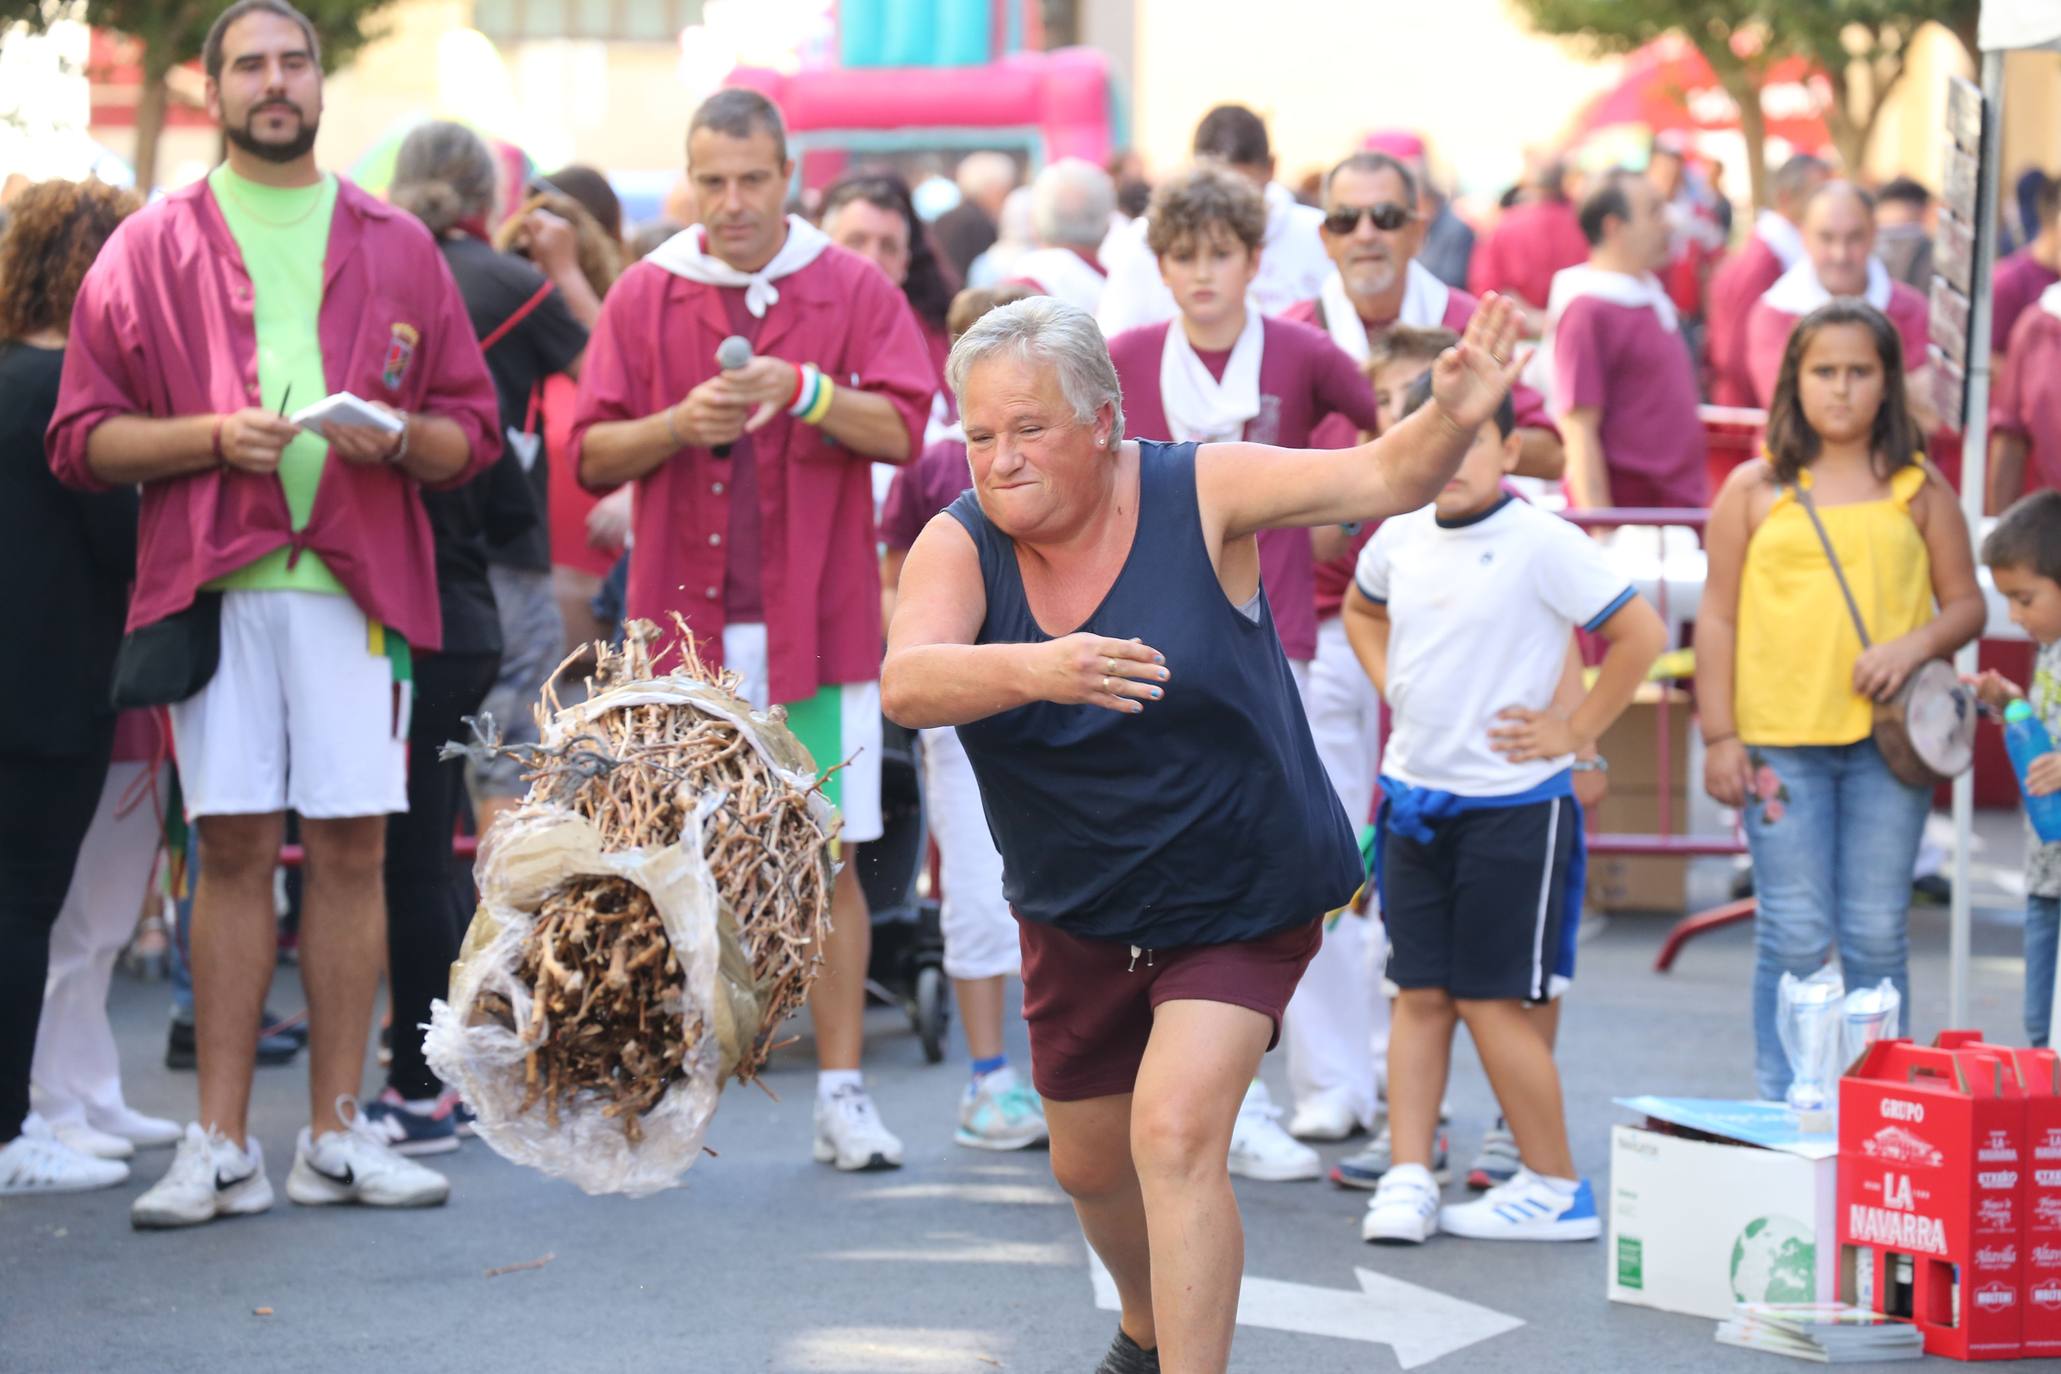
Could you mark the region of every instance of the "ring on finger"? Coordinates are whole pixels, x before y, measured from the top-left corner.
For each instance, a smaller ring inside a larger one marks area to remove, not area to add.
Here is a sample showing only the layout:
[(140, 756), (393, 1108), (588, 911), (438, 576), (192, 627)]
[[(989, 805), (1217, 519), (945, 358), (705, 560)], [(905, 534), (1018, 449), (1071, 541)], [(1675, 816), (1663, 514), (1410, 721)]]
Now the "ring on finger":
[(1102, 679), (1102, 689), (1105, 694), (1113, 694), (1110, 677), (1105, 675)]
[(1118, 672), (1118, 666), (1116, 660), (1112, 657), (1105, 659), (1107, 673), (1113, 676)]

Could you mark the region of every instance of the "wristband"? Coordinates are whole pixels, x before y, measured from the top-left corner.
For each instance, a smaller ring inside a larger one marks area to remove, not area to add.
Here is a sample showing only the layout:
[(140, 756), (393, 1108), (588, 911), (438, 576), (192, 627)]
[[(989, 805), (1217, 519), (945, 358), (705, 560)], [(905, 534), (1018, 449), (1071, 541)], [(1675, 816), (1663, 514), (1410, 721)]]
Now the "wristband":
[(217, 414), (214, 418), (211, 441), (211, 453), (217, 464), (227, 466), (227, 460), (223, 449), (222, 436), (226, 416)]
[(410, 425), (408, 417), (404, 415), (402, 419), (402, 428), (399, 435), (399, 440), (393, 452), (383, 460), (390, 466), (399, 466), (405, 458), (409, 449)]
[(808, 388), (808, 365), (795, 364), (796, 380), (795, 388), (784, 407), (790, 415), (798, 413), (798, 406)]
[(1704, 737), (1703, 743), (1706, 749), (1720, 743), (1736, 739), (1736, 732), (1726, 732), (1711, 736)]
[(827, 382), (815, 364), (805, 363), (800, 365), (800, 377), (795, 396), (787, 408), (790, 416), (806, 420), (808, 414), (817, 403)]
[(816, 397), (809, 407), (799, 417), (802, 421), (811, 425), (820, 425), (830, 410), (836, 393), (836, 385), (818, 372), (817, 379), (820, 388)]

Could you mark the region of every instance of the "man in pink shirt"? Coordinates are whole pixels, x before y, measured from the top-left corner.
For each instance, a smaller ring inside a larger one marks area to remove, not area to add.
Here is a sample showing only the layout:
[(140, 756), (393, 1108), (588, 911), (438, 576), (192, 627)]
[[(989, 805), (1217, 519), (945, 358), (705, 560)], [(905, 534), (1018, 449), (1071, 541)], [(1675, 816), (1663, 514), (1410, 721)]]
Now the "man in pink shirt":
[(1588, 245), (1564, 188), (1566, 169), (1557, 160), (1540, 166), (1517, 204), (1506, 210), (1477, 245), (1469, 268), (1468, 287), (1478, 297), (1493, 291), (1516, 298), (1536, 314), (1547, 308), (1552, 276), (1563, 268), (1583, 263), (1588, 257)]
[[(1447, 286), (1417, 261), (1425, 233), (1415, 173), (1398, 159), (1382, 152), (1359, 152), (1338, 163), (1326, 177), (1322, 243), (1334, 266), (1315, 296), (1281, 312), (1281, 318), (1325, 330), (1340, 349), (1364, 369), (1374, 344), (1395, 327), (1448, 329), (1462, 335), (1480, 302), (1469, 292)], [(1522, 442), (1518, 473), (1550, 480), (1561, 476), (1562, 447), (1538, 391), (1521, 384), (1511, 390)], [(1322, 422), (1310, 442), (1313, 447), (1349, 447), (1359, 442), (1358, 433), (1339, 415)]]
[[(299, 812), (309, 861), (300, 940), (311, 1026), (310, 1127), (301, 1131), (286, 1191), (295, 1203), (418, 1206), (443, 1202), (449, 1182), (399, 1155), (337, 1111), (357, 1094), (382, 955), (386, 814), (404, 810), (412, 648), (437, 649), (442, 638), (431, 537), (420, 489), (462, 481), (499, 457), (497, 399), (463, 302), (435, 242), (419, 222), (317, 168), (312, 151), (323, 99), (315, 30), (285, 0), (241, 0), (220, 16), (204, 44), (207, 104), (227, 136), (227, 163), (125, 221), (91, 270), (78, 299), (48, 450), (54, 471), (75, 487), (142, 486), (138, 575), (129, 617), (131, 666), (168, 647), (172, 665), (218, 650), (213, 673), (163, 676), (133, 704), (168, 703), (187, 810), (197, 829), (201, 862), (192, 926), (200, 1107), (165, 1177), (132, 1205), (137, 1227), (185, 1226), (268, 1209), (273, 1199), (259, 1144), (245, 1135), (258, 1023), (275, 959), (274, 876), (287, 809)], [(316, 436), (281, 415), (346, 390), (374, 403), (391, 426), (329, 424)]]
[(1830, 168), (1818, 158), (1801, 153), (1787, 160), (1770, 178), (1771, 207), (1761, 211), (1745, 244), (1723, 261), (1710, 280), (1706, 315), (1710, 398), (1716, 405), (1745, 407), (1757, 404), (1746, 361), (1746, 319), (1762, 294), (1805, 255), (1799, 224), (1805, 204), (1830, 175)]
[(1614, 171), (1582, 204), (1579, 224), (1592, 247), (1587, 264), (1558, 273), (1550, 293), (1548, 338), (1536, 363), (1550, 380), (1551, 402), (1567, 447), (1567, 485), (1575, 507), (1700, 507), (1706, 503), (1705, 436), (1698, 415), (1693, 365), (1671, 301), (1654, 273), (1668, 262), (1670, 230), (1659, 193), (1643, 175)]
[(2035, 203), (2040, 229), (2031, 242), (1996, 265), (1992, 285), (1992, 331), (1993, 365), (2002, 368), (2015, 324), (2049, 287), (2061, 280), (2061, 180), (2047, 178), (2041, 185)]
[[(739, 672), (755, 705), (780, 704), (820, 768), (846, 763), (824, 789), (841, 811), (846, 845), (881, 837), (878, 678), (882, 645), (871, 462), (903, 463), (918, 455), (937, 379), (923, 336), (900, 291), (868, 260), (836, 246), (805, 220), (781, 212), (793, 169), (780, 110), (758, 92), (729, 88), (705, 100), (688, 125), (688, 174), (701, 219), (622, 274), (605, 302), (584, 363), (570, 451), (583, 483), (598, 490), (636, 482), (635, 537), (627, 587), (627, 615), (668, 625), (680, 613), (705, 657)], [(899, 1166), (902, 1144), (883, 1126), (859, 1075), (870, 931), (865, 903), (848, 850), (834, 893), (825, 971), (810, 996), (819, 1057), (814, 1156), (845, 1170)], [(714, 355), (729, 336), (743, 337), (754, 356), (747, 365), (724, 372)]]
[[(1997, 375), (1997, 386), (1992, 402), (1988, 507), (2000, 512), (2028, 490), (2043, 487), (2061, 488), (2061, 282), (2049, 285), (2019, 317)], [(2028, 472), (2028, 453), (2033, 461)]]
[(1893, 279), (1873, 252), (1875, 232), (1872, 201), (1867, 192), (1851, 183), (1841, 181), (1824, 183), (1806, 204), (1801, 224), (1805, 255), (1764, 293), (1747, 317), (1746, 357), (1756, 405), (1765, 406), (1771, 397), (1790, 335), (1798, 319), (1835, 297), (1860, 297), (1885, 314), (1896, 327), (1902, 341), (1909, 402), (1915, 417), (1928, 432), (1933, 423), (1929, 394), (1920, 377), (1927, 362), (1929, 303), (1924, 293)]
[[(1350, 358), (1314, 327), (1263, 316), (1247, 301), (1266, 227), (1266, 204), (1247, 179), (1207, 164), (1165, 180), (1152, 198), (1148, 241), (1180, 312), (1176, 320), (1129, 329), (1110, 340), (1109, 349), (1123, 393), (1126, 429), (1140, 437), (1203, 442), (1242, 440), (1295, 448), (1312, 446), (1312, 432), (1327, 416), (1338, 415), (1356, 430), (1377, 427), (1372, 387)], [(1376, 1107), (1368, 988), (1359, 922), (1346, 922), (1329, 935), (1283, 1017), (1283, 1032), (1296, 1099), (1290, 1134), (1337, 1140), (1372, 1122)], [(1262, 583), (1279, 637), (1308, 709), (1309, 673), (1317, 642), (1312, 531), (1284, 528), (1259, 534)], [(1284, 1136), (1256, 1082), (1234, 1129), (1229, 1165), (1237, 1175), (1272, 1180), (1316, 1178), (1322, 1168), (1315, 1151)]]

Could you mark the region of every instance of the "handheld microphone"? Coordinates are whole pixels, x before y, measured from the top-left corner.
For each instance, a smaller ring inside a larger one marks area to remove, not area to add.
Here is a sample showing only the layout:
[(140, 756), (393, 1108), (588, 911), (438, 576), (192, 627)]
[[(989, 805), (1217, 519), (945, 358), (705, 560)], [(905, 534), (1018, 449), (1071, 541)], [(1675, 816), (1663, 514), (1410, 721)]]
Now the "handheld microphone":
[[(754, 359), (750, 342), (742, 336), (732, 335), (723, 340), (715, 352), (715, 362), (724, 372), (740, 370), (748, 366)], [(732, 443), (723, 443), (714, 446), (712, 451), (716, 457), (729, 457), (732, 449)]]

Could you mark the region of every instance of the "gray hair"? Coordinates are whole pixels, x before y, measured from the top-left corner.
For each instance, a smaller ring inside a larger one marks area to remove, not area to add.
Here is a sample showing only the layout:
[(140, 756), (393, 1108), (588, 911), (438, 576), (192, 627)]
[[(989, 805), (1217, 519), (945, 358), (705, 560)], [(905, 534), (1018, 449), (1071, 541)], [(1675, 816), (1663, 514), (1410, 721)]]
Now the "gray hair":
[(1112, 449), (1123, 439), (1122, 389), (1103, 336), (1093, 317), (1079, 308), (1052, 297), (1036, 296), (990, 310), (961, 335), (950, 352), (945, 378), (963, 407), (966, 380), (975, 365), (1001, 354), (1053, 368), (1076, 421), (1090, 424), (1103, 404), (1113, 406)]
[(705, 99), (691, 117), (688, 132), (689, 146), (695, 132), (706, 129), (733, 139), (745, 140), (760, 132), (771, 134), (775, 147), (776, 162), (783, 167), (789, 159), (784, 121), (779, 107), (763, 93), (747, 88), (733, 87), (720, 90)]
[(1104, 170), (1082, 159), (1064, 157), (1042, 170), (1033, 183), (1034, 222), (1040, 244), (1097, 250), (1109, 232), (1116, 201), (1114, 182)]
[(972, 152), (962, 160), (956, 171), (956, 184), (969, 199), (990, 192), (1006, 192), (1017, 185), (1019, 174), (1015, 160), (1005, 153), (990, 150)]
[(498, 170), (494, 157), (481, 137), (465, 125), (447, 121), (432, 121), (410, 131), (397, 153), (388, 200), (417, 217), (438, 236), (465, 220), (489, 215), (496, 205)]

